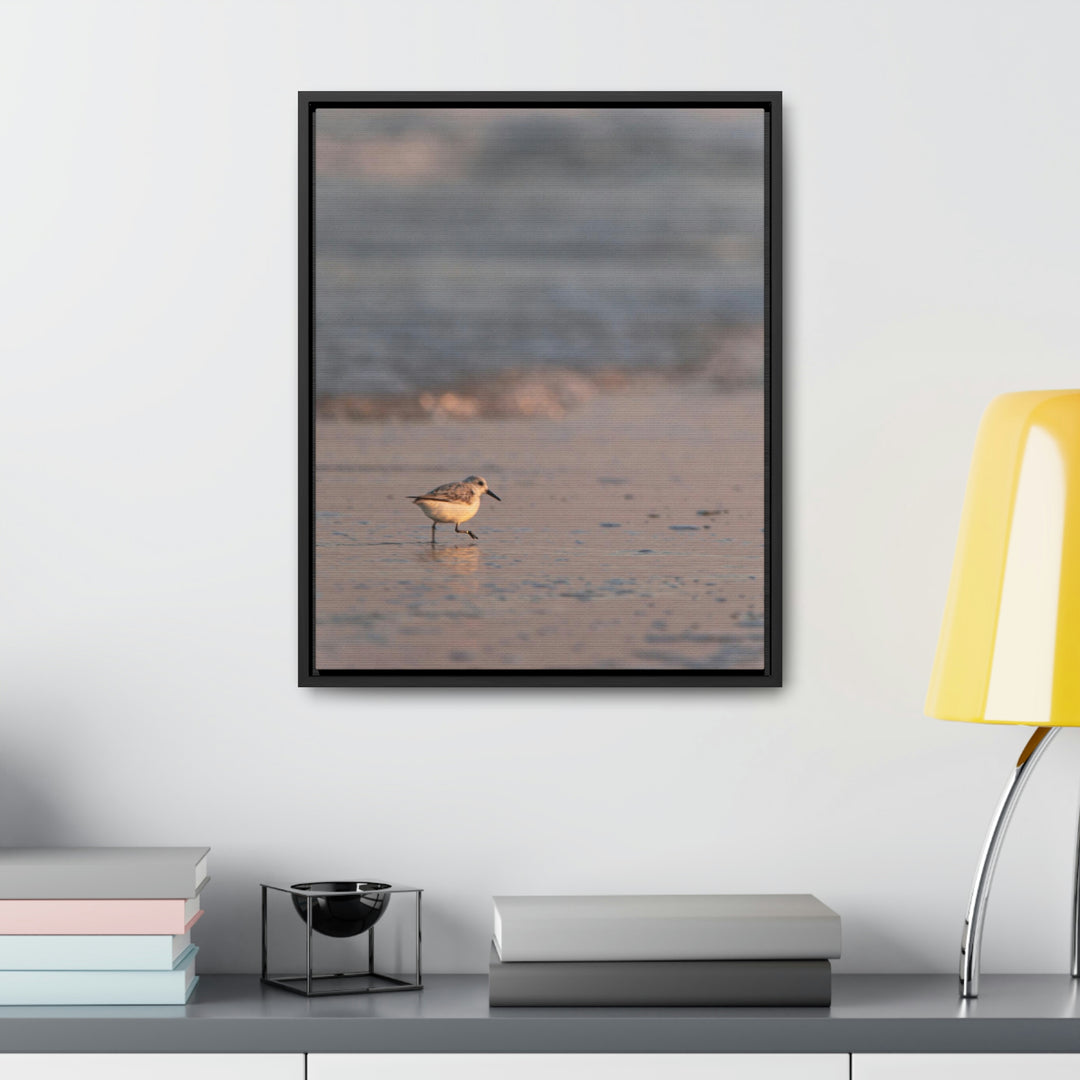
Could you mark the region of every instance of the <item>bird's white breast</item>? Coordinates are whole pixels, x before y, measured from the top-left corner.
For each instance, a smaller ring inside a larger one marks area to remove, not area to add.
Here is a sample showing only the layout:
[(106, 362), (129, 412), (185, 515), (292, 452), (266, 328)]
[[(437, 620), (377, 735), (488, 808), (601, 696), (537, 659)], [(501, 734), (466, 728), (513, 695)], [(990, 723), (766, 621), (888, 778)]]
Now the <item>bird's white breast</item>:
[(436, 522), (449, 523), (460, 523), (470, 520), (478, 512), (480, 500), (478, 495), (470, 503), (437, 501), (418, 501), (417, 504), (428, 517)]

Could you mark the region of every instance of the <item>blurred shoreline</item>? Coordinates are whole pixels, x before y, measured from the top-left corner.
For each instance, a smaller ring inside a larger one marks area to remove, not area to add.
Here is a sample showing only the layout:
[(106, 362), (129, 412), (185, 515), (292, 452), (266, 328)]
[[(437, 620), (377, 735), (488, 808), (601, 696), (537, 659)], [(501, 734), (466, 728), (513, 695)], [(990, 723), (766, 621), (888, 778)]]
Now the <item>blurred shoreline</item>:
[(558, 419), (583, 406), (603, 392), (632, 390), (646, 392), (653, 386), (694, 384), (700, 389), (728, 392), (761, 388), (764, 369), (764, 332), (760, 326), (729, 330), (719, 338), (709, 358), (702, 363), (683, 366), (669, 373), (611, 366), (592, 371), (559, 366), (541, 366), (462, 378), (450, 384), (431, 383), (421, 389), (395, 393), (316, 395), (316, 416), (328, 420), (461, 420), (524, 418)]

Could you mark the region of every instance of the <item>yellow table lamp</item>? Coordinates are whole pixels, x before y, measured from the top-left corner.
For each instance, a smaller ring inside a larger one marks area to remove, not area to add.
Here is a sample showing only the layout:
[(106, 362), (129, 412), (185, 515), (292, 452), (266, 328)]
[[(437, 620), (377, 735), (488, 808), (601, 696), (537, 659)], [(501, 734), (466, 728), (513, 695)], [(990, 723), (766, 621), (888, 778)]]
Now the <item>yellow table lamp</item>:
[[(982, 417), (968, 481), (948, 595), (925, 710), (928, 716), (950, 720), (1029, 725), (1035, 727), (1009, 778), (989, 829), (973, 884), (962, 941), (960, 970), (961, 996), (973, 999), (978, 993), (982, 928), (993, 872), (1011, 814), (1036, 763), (1061, 726), (1080, 726), (1080, 390), (1016, 392), (995, 398)], [(1080, 976), (1080, 855), (1078, 851), (1072, 932), (1072, 976)]]

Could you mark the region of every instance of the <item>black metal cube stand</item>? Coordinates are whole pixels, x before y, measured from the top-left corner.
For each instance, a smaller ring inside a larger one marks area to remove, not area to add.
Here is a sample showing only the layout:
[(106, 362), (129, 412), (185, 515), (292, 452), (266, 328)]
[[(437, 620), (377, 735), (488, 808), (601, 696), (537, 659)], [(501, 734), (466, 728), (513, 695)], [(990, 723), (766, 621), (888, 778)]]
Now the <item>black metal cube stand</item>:
[[(265, 884), (260, 885), (262, 910), (261, 965), (261, 982), (307, 997), (392, 992), (422, 989), (421, 938), (421, 908), (422, 888), (396, 885), (351, 889), (347, 891), (278, 886)], [(378, 973), (375, 969), (374, 923), (361, 933), (367, 935), (367, 970), (316, 974), (313, 956), (313, 935), (318, 932), (317, 905), (322, 901), (348, 901), (378, 898), (385, 904), (389, 904), (390, 894), (415, 894), (415, 978), (405, 978)], [(306, 934), (305, 951), (306, 961), (304, 973), (293, 975), (271, 975), (269, 966), (268, 897), (269, 892), (287, 894), (298, 914), (302, 915)]]

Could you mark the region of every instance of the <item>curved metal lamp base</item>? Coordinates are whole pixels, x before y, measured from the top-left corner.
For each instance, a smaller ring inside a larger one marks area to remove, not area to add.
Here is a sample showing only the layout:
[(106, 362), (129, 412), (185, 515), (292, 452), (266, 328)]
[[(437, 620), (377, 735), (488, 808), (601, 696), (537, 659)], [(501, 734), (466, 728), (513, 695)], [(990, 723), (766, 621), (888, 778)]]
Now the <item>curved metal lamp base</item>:
[[(1001, 846), (1017, 802), (1037, 762), (1060, 729), (1056, 727), (1039, 727), (1031, 736), (1006, 784), (986, 837), (975, 876), (963, 931), (960, 959), (960, 993), (962, 998), (974, 998), (978, 996), (982, 932), (989, 893)], [(1072, 975), (1076, 977), (1080, 968), (1078, 953), (1078, 937), (1080, 933), (1080, 877), (1074, 891)], [(1078, 835), (1077, 872), (1080, 876), (1080, 835)]]

